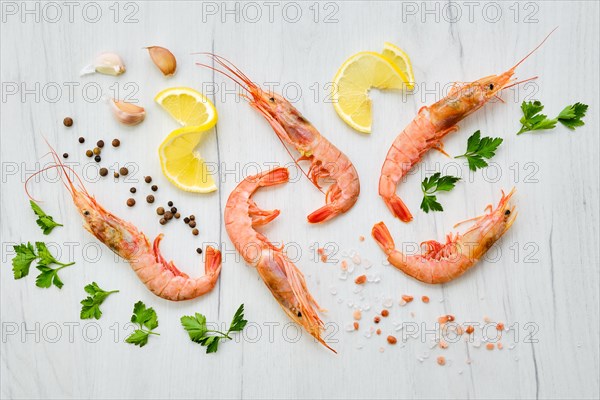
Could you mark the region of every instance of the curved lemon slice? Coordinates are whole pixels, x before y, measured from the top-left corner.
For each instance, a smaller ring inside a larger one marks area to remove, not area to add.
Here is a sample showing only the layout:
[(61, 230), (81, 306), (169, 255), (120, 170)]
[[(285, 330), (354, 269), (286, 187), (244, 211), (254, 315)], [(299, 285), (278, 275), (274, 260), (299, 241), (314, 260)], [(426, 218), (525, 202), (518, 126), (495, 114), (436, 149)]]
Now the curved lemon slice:
[(412, 66), (410, 59), (406, 53), (401, 49), (393, 44), (385, 41), (384, 45), (384, 49), (381, 54), (395, 65), (403, 72), (406, 77), (408, 82), (407, 87), (408, 90), (413, 90), (415, 82)]
[(353, 128), (364, 133), (370, 133), (372, 124), (371, 101), (368, 95), (371, 88), (386, 89), (402, 89), (408, 86), (408, 78), (398, 67), (380, 54), (373, 52), (360, 52), (350, 57), (340, 68), (334, 78), (333, 93), (332, 97), (335, 110), (342, 119)]
[(155, 97), (155, 101), (159, 104), (178, 122), (183, 126), (194, 126), (200, 129), (205, 130), (212, 128), (217, 123), (217, 112), (212, 102), (204, 95), (191, 88), (185, 87), (175, 87), (166, 89), (158, 93)]
[(217, 187), (204, 161), (196, 149), (207, 132), (201, 129), (197, 126), (190, 126), (177, 129), (170, 133), (164, 140), (158, 149), (162, 171), (167, 178), (177, 187), (188, 192), (207, 193), (217, 190)]

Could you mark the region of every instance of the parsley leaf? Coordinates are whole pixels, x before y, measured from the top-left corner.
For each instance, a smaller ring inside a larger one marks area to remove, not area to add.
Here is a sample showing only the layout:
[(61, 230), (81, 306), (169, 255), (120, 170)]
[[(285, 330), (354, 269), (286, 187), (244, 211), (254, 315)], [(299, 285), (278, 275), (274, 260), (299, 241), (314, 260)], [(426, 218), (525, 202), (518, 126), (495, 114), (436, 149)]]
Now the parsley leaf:
[(137, 330), (136, 330), (130, 335), (126, 338), (126, 342), (132, 344), (142, 347), (148, 343), (149, 333), (143, 330), (139, 329)]
[(38, 254), (39, 262), (38, 260), (38, 265), (46, 266), (53, 263), (58, 264), (60, 264), (50, 252), (45, 243), (41, 242), (37, 242), (35, 243)]
[(569, 129), (573, 130), (577, 127), (585, 125), (582, 119), (585, 115), (589, 106), (578, 102), (572, 105), (565, 107), (560, 113), (557, 118), (559, 122), (560, 122)]
[[(202, 346), (207, 348), (206, 353), (213, 353), (217, 351), (220, 340), (225, 339), (233, 339), (228, 335), (232, 332), (239, 332), (243, 330), (248, 321), (244, 319), (244, 304), (241, 304), (234, 315), (230, 327), (226, 333), (215, 330), (209, 330), (206, 325), (206, 317), (198, 312), (193, 316), (185, 316), (181, 317), (181, 321), (183, 328), (187, 331), (190, 338), (193, 342), (198, 343)], [(212, 332), (212, 336), (208, 334)]]
[[(43, 288), (49, 288), (53, 284), (59, 288), (62, 288), (63, 284), (57, 272), (64, 268), (75, 264), (75, 262), (67, 263), (61, 263), (51, 254), (44, 242), (36, 242), (35, 247), (28, 242), (25, 246), (23, 243), (14, 247), (16, 254), (12, 261), (14, 278), (19, 279), (28, 276), (31, 264), (34, 260), (38, 259), (36, 268), (41, 272), (36, 279), (36, 286)], [(61, 266), (55, 269), (48, 266), (53, 263)]]
[(16, 253), (15, 257), (12, 260), (14, 279), (20, 279), (28, 275), (31, 263), (38, 257), (35, 253), (33, 245), (29, 242), (26, 244), (22, 243), (22, 244), (13, 246)]
[(241, 304), (234, 315), (231, 325), (228, 331), (228, 333), (233, 332), (239, 332), (243, 330), (243, 329), (246, 325), (248, 321), (244, 319), (244, 304)]
[(180, 319), (183, 327), (189, 334), (190, 338), (193, 342), (200, 343), (202, 339), (207, 332), (206, 322), (206, 318), (204, 315), (197, 313), (193, 316), (184, 316)]
[(30, 205), (35, 214), (39, 217), (36, 222), (40, 227), (45, 235), (48, 235), (55, 227), (59, 226), (63, 226), (63, 225), (54, 221), (52, 216), (47, 215), (34, 201), (30, 200)]
[(520, 120), (522, 126), (517, 135), (519, 135), (525, 132), (537, 130), (551, 129), (555, 127), (558, 119), (548, 119), (546, 115), (540, 113), (544, 107), (541, 102), (537, 100), (533, 102), (527, 102), (523, 101), (521, 108), (523, 112), (523, 116)]
[(120, 292), (117, 290), (109, 291), (105, 291), (98, 286), (96, 282), (92, 282), (92, 283), (85, 286), (84, 289), (90, 295), (79, 303), (83, 305), (80, 314), (80, 319), (91, 319), (93, 318), (98, 319), (101, 317), (102, 313), (100, 309), (100, 306), (103, 302), (110, 294)]
[(448, 191), (452, 190), (460, 179), (459, 177), (449, 176), (443, 176), (438, 172), (429, 177), (424, 179), (421, 186), (424, 195), (420, 208), (427, 213), (430, 211), (443, 211), (442, 205), (437, 201), (437, 197), (433, 194), (439, 191)]
[(420, 206), (420, 207), (423, 211), (427, 213), (430, 211), (443, 211), (443, 207), (442, 206), (437, 200), (436, 196), (429, 195), (425, 195)]
[(568, 106), (563, 109), (555, 119), (548, 119), (546, 115), (540, 113), (544, 107), (539, 101), (529, 102), (524, 101), (521, 106), (523, 112), (523, 116), (520, 121), (522, 125), (518, 135), (522, 133), (535, 130), (552, 129), (559, 122), (569, 129), (573, 130), (577, 127), (584, 125), (583, 118), (587, 111), (588, 105), (579, 102)]
[(158, 322), (157, 315), (153, 308), (146, 308), (145, 304), (142, 301), (138, 301), (134, 306), (133, 314), (131, 318), (131, 322), (139, 325), (142, 329), (144, 326), (150, 330), (152, 330), (158, 327)]
[(136, 324), (140, 327), (134, 331), (131, 335), (126, 338), (126, 342), (142, 347), (147, 344), (148, 340), (150, 334), (161, 335), (152, 331), (158, 327), (158, 322), (157, 315), (153, 308), (146, 308), (145, 304), (141, 301), (138, 301), (134, 306), (131, 322)]
[(499, 145), (503, 142), (503, 138), (496, 138), (486, 137), (480, 138), (480, 130), (478, 130), (468, 139), (467, 146), (467, 151), (462, 155), (457, 156), (454, 158), (465, 158), (467, 159), (470, 170), (475, 171), (480, 168), (488, 167), (488, 163), (483, 159), (489, 159), (493, 157)]
[(63, 287), (63, 283), (57, 273), (62, 269), (73, 264), (64, 265), (58, 268), (54, 269), (45, 265), (39, 265), (35, 266), (41, 273), (37, 276), (36, 281), (36, 286), (43, 288), (49, 288), (53, 284), (60, 289)]
[(206, 353), (213, 353), (217, 351), (218, 349), (219, 342), (220, 338), (216, 336), (211, 336), (206, 338), (206, 340), (201, 343), (202, 346), (206, 346), (207, 348)]

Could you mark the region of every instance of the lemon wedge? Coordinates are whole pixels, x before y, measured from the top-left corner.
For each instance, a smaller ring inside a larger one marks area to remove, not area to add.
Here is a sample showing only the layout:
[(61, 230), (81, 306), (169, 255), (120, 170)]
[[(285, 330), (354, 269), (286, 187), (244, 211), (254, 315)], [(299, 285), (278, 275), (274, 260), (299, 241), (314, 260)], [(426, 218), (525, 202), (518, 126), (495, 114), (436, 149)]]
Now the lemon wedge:
[(198, 152), (197, 148), (207, 132), (198, 128), (197, 126), (178, 128), (170, 133), (164, 140), (159, 148), (159, 154), (162, 171), (169, 181), (179, 188), (185, 191), (199, 193), (209, 193), (218, 189), (204, 161)]
[(384, 57), (397, 66), (400, 71), (406, 76), (407, 82), (407, 90), (414, 90), (415, 81), (411, 62), (409, 57), (403, 50), (391, 43), (385, 41), (384, 45), (384, 49), (381, 54)]
[(179, 123), (183, 126), (191, 126), (198, 127), (198, 129), (205, 130), (212, 128), (217, 123), (217, 113), (216, 109), (210, 100), (205, 96), (192, 88), (184, 87), (175, 87), (166, 89), (158, 93), (155, 97), (155, 101), (159, 104)]
[(394, 64), (380, 54), (373, 52), (358, 52), (344, 62), (334, 77), (333, 93), (332, 97), (335, 110), (342, 119), (353, 128), (364, 133), (370, 133), (372, 124), (371, 101), (368, 94), (371, 88), (386, 89), (402, 89), (408, 86), (408, 77)]

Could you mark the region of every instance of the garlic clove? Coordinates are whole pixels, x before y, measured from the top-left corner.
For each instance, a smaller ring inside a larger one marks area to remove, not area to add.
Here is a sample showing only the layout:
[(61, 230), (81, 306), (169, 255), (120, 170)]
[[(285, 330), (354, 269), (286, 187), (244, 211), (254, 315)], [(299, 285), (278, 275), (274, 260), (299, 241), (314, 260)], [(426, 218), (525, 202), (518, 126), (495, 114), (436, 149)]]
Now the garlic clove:
[(124, 102), (119, 100), (113, 99), (111, 102), (111, 107), (114, 115), (117, 120), (123, 124), (132, 126), (141, 123), (145, 118), (146, 113), (144, 108), (131, 103)]
[(81, 70), (80, 75), (82, 76), (90, 74), (97, 72), (102, 74), (116, 76), (123, 74), (126, 70), (125, 66), (122, 60), (118, 54), (105, 52), (98, 55), (92, 64), (85, 67)]
[(146, 48), (149, 52), (151, 58), (154, 63), (161, 71), (165, 76), (172, 76), (175, 72), (177, 65), (175, 56), (167, 49), (162, 47), (156, 46), (151, 46)]

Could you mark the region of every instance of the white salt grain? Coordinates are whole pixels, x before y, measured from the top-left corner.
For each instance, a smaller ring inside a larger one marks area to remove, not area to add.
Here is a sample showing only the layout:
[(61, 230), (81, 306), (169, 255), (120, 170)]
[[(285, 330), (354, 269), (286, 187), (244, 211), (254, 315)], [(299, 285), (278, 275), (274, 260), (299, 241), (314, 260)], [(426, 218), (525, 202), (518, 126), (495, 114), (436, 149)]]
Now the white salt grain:
[(390, 297), (388, 297), (384, 299), (383, 303), (383, 307), (387, 308), (391, 308), (393, 305), (393, 299)]

